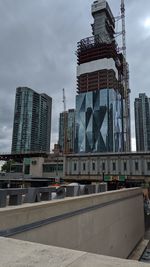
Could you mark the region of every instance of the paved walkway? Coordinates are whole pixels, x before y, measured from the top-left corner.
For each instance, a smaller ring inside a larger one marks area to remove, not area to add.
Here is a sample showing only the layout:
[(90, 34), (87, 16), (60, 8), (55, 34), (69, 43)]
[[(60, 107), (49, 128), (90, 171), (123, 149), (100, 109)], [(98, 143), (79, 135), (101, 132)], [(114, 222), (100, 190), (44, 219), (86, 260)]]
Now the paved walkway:
[(148, 240), (149, 240), (148, 248), (150, 249), (150, 215), (149, 215), (145, 217), (145, 228), (146, 230), (144, 238)]
[(0, 238), (0, 266), (7, 267), (28, 267), (26, 266), (35, 267), (92, 267), (90, 266), (98, 267), (102, 266), (103, 267), (145, 267), (150, 265), (141, 262), (122, 259), (104, 256), (99, 255), (80, 251), (75, 251), (63, 248), (50, 246), (18, 240), (6, 238)]

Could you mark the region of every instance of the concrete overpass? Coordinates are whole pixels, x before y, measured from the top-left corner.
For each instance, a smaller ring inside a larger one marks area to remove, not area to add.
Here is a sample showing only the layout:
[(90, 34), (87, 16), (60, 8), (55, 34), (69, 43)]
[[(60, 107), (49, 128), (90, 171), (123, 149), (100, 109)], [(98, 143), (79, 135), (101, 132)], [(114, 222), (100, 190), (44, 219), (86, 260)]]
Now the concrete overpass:
[(11, 159), (18, 161), (25, 159), (23, 158), (39, 157), (48, 157), (49, 153), (37, 151), (28, 151), (30, 152), (18, 153), (0, 153), (0, 161), (4, 161), (13, 160)]
[(70, 249), (87, 252), (122, 258), (126, 259), (144, 237), (144, 221), (143, 198), (141, 189), (135, 188), (133, 189), (122, 189), (122, 190), (86, 195), (82, 195), (75, 197), (67, 197), (58, 200), (44, 201), (30, 204), (26, 203), (16, 206), (8, 206), (0, 209), (0, 235), (4, 237), (9, 237), (16, 239), (33, 242)]

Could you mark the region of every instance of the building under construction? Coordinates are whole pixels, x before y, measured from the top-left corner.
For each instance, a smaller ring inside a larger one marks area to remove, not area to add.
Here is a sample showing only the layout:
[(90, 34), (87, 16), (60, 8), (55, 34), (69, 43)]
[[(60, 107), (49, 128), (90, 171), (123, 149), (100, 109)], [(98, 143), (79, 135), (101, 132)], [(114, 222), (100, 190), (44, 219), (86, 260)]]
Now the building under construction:
[(115, 19), (109, 6), (106, 0), (97, 0), (92, 5), (92, 15), (94, 19), (94, 23), (92, 25), (92, 36), (81, 40), (77, 45), (77, 85), (76, 110), (77, 114), (76, 127), (76, 152), (115, 152), (130, 151), (130, 119), (129, 96), (128, 70), (127, 69), (125, 45), (125, 17), (124, 0), (121, 4), (121, 10), (122, 28), (123, 39), (122, 51), (118, 47), (117, 43), (115, 39), (116, 34), (115, 29)]

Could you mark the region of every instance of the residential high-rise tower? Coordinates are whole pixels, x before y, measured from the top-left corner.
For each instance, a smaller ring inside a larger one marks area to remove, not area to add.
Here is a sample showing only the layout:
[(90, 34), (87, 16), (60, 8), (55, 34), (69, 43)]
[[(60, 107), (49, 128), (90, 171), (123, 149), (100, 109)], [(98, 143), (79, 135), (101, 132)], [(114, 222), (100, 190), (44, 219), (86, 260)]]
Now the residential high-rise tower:
[(129, 142), (130, 144), (130, 132), (128, 128), (130, 127), (129, 118), (125, 112), (127, 110), (126, 106), (125, 91), (123, 80), (124, 80), (124, 74), (123, 70), (124, 62), (123, 54), (119, 52), (118, 46), (115, 40), (115, 19), (106, 0), (97, 0), (92, 5), (92, 14), (95, 22), (92, 25), (92, 31), (93, 35), (78, 42), (77, 53), (77, 85), (76, 110), (77, 114), (76, 119), (76, 152), (114, 152), (129, 151), (130, 149)]
[(136, 142), (136, 147), (137, 151), (150, 151), (150, 98), (147, 97), (146, 94), (142, 93), (144, 94), (139, 94), (139, 98), (136, 98), (134, 103), (135, 119), (135, 124)]
[(75, 111), (74, 109), (70, 109), (67, 111), (63, 111), (65, 112), (60, 113), (59, 122), (59, 140), (58, 142), (60, 146), (61, 151), (65, 153), (70, 152), (74, 152), (75, 134)]
[(12, 141), (12, 153), (37, 152), (50, 152), (50, 145), (51, 123), (51, 118), (52, 98), (45, 94), (39, 94), (33, 90), (29, 88), (25, 87), (20, 87), (16, 89), (15, 111), (14, 112), (13, 136)]

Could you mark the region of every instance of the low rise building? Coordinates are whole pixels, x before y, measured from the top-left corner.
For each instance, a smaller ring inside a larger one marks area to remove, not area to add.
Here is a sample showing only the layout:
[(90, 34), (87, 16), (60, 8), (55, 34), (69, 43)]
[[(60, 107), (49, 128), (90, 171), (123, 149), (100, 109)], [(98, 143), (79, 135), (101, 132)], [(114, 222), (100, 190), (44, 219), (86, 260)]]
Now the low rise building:
[(128, 179), (133, 179), (146, 181), (150, 182), (150, 153), (146, 152), (131, 152), (127, 153), (96, 153), (78, 154), (74, 154), (66, 155), (65, 159), (64, 172), (64, 178), (68, 180), (73, 180), (78, 181), (82, 180), (95, 181), (103, 181), (118, 180), (122, 181)]

